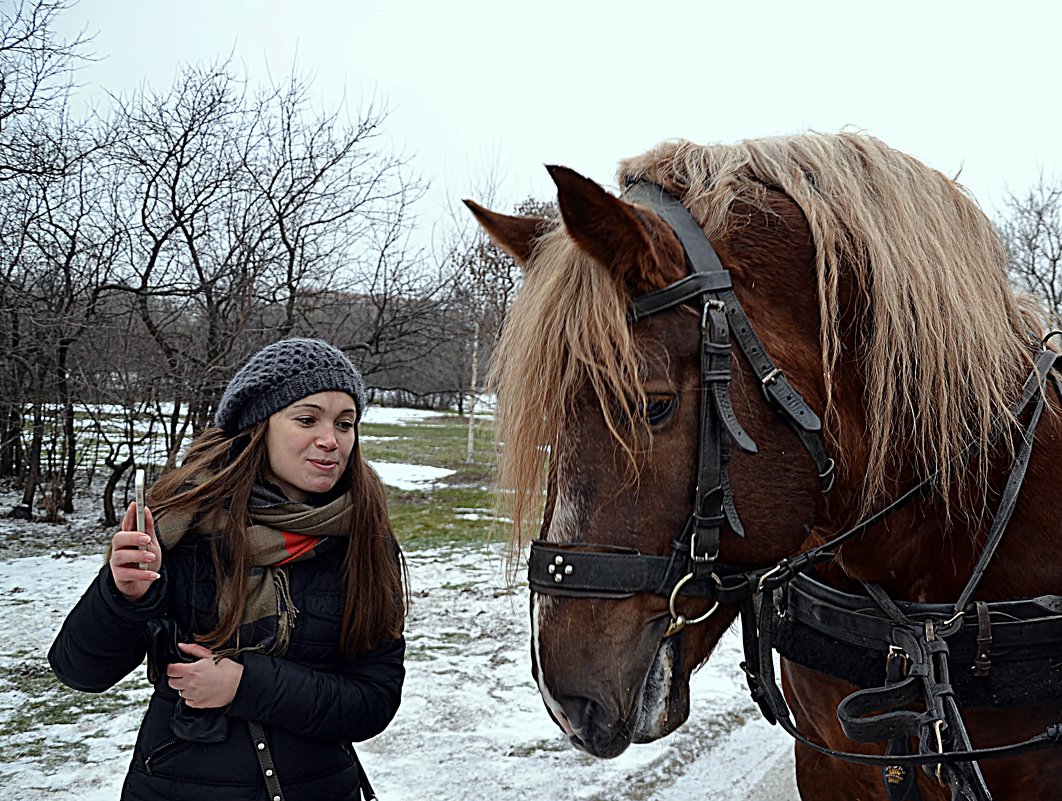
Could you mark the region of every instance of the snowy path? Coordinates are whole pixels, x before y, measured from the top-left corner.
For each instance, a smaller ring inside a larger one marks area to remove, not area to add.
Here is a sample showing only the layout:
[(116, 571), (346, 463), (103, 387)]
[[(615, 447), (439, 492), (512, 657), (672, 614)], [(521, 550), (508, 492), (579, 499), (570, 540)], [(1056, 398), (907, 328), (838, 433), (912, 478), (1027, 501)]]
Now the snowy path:
[[(793, 795), (791, 746), (778, 729), (768, 726), (753, 712), (737, 668), (740, 647), (736, 636), (725, 636), (710, 664), (694, 677), (691, 721), (665, 740), (632, 748), (615, 760), (599, 761), (573, 749), (545, 713), (530, 677), (526, 589), (507, 592), (498, 550), (463, 548), (415, 552), (409, 556), (414, 605), (408, 624), (408, 675), (403, 703), (396, 720), (384, 734), (360, 746), (363, 763), (381, 797), (390, 801), (444, 801), (482, 797), (506, 801), (542, 796), (577, 801), (692, 801), (696, 799), (790, 801)], [(80, 694), (61, 689), (47, 671), (45, 653), (63, 617), (97, 570), (101, 560), (93, 557), (33, 557), (0, 562), (0, 609), (7, 633), (0, 651), (0, 667), (18, 667), (26, 681), (0, 683), (0, 784), (10, 799), (103, 801), (116, 798), (149, 689), (140, 670), (102, 697)]]

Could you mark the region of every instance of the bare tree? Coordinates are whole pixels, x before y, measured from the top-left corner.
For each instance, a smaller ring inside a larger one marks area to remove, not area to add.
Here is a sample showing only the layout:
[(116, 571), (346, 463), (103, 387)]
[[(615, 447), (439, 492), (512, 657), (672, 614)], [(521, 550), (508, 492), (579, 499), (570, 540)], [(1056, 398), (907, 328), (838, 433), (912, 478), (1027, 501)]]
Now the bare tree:
[[(46, 392), (60, 458), (51, 457), (46, 477), (53, 489), (50, 516), (73, 511), (74, 476), (76, 464), (77, 434), (75, 427), (75, 400), (82, 390), (75, 348), (95, 321), (103, 289), (118, 258), (118, 239), (101, 206), (104, 188), (96, 178), (92, 161), (80, 157), (71, 161), (67, 172), (56, 176), (38, 175), (31, 182), (40, 206), (27, 227), (29, 245), (25, 267), (21, 328), (28, 335), (22, 353), (36, 353), (31, 370), (40, 374), (37, 385)], [(31, 509), (35, 482), (30, 481), (25, 488), (23, 505)], [(84, 152), (78, 137), (67, 134), (72, 150)], [(39, 453), (37, 438), (40, 433), (35, 425), (33, 452)], [(32, 472), (41, 478), (39, 468)]]
[(187, 68), (169, 94), (144, 93), (119, 102), (114, 124), (120, 129), (113, 159), (125, 186), (123, 217), (127, 220), (132, 267), (124, 288), (137, 296), (140, 319), (165, 358), (170, 376), (180, 376), (180, 397), (173, 397), (174, 421), (183, 407), (195, 428), (205, 425), (226, 377), (245, 356), (269, 339), (309, 331), (314, 309), (333, 300), (346, 288), (373, 280), (374, 237), (403, 220), (402, 211), (417, 194), (414, 184), (403, 179), (400, 161), (384, 154), (374, 140), (384, 117), (372, 107), (349, 125), (334, 114), (311, 113), (306, 83), (294, 77), (287, 86), (250, 96), (226, 63), (208, 68)]
[[(22, 480), (23, 498), (15, 513), (29, 516), (41, 481), (45, 434), (52, 430), (47, 460), (51, 486), (49, 513), (53, 516), (71, 503), (73, 460), (72, 388), (68, 379), (69, 349), (81, 332), (77, 321), (83, 314), (82, 293), (82, 223), (86, 218), (85, 160), (97, 145), (67, 113), (66, 103), (72, 84), (72, 73), (88, 40), (83, 35), (67, 42), (54, 36), (54, 20), (67, 4), (50, 0), (17, 3), (0, 12), (0, 276), (0, 333), (4, 347), (0, 360), (0, 377), (3, 381), (0, 405), (0, 475), (16, 475)], [(21, 447), (26, 407), (31, 417), (29, 452)]]
[(0, 10), (0, 182), (26, 175), (60, 175), (69, 167), (70, 150), (57, 145), (51, 133), (51, 120), (57, 110), (64, 106), (71, 87), (73, 70), (79, 61), (87, 59), (84, 48), (92, 39), (82, 34), (69, 41), (57, 38), (54, 31), (55, 19), (70, 5), (62, 0), (16, 0), (13, 5)]
[(1053, 185), (1042, 178), (1021, 198), (1010, 193), (1005, 201), (1006, 215), (999, 227), (1008, 254), (1010, 274), (1013, 282), (1021, 289), (1031, 292), (1043, 299), (1056, 325), (1062, 324), (1062, 185)]
[(112, 522), (118, 511), (114, 500), (134, 465), (151, 468), (153, 442), (165, 443), (164, 463), (173, 464), (190, 435), (209, 422), (225, 380), (252, 351), (283, 335), (326, 336), (352, 354), (374, 386), (444, 399), (454, 378), (440, 379), (462, 323), (453, 306), (454, 283), (442, 264), (411, 244), (415, 204), (424, 191), (404, 160), (387, 153), (378, 139), (387, 112), (374, 105), (349, 119), (341, 108), (327, 114), (312, 107), (309, 83), (294, 74), (283, 84), (252, 92), (228, 62), (185, 68), (167, 91), (144, 89), (113, 99), (109, 113), (76, 122), (65, 109), (71, 64), (85, 40), (58, 42), (48, 27), (65, 5), (58, 0), (37, 0), (0, 15), (0, 379), (0, 476), (19, 476), (24, 495), (18, 513), (31, 516), (44, 487), (49, 515), (72, 507), (74, 472), (86, 457), (108, 471), (103, 517)]

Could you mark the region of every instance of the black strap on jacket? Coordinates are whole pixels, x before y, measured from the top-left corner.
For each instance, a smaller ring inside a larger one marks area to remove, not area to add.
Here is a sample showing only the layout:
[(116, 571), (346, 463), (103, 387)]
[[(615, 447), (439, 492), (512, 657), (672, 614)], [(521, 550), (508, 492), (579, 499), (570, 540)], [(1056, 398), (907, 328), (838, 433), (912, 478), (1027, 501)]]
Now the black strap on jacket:
[[(270, 801), (284, 801), (284, 797), (266, 735), (261, 723), (254, 721), (248, 721), (248, 726), (251, 733), (252, 740), (269, 796)], [(352, 743), (348, 749), (357, 767), (359, 779), (359, 790), (364, 801), (376, 801), (377, 797), (359, 759)]]
[(259, 762), (265, 784), (271, 801), (285, 801), (278, 777), (276, 773), (275, 765), (264, 729), (259, 721), (248, 721), (248, 725), (251, 735), (256, 756)]

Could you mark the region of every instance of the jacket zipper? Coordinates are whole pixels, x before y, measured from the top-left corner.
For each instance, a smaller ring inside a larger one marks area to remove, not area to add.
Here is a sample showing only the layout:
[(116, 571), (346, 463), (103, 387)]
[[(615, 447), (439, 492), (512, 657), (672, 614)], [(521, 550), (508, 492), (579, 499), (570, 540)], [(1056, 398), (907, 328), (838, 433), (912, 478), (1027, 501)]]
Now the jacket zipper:
[(160, 761), (177, 753), (189, 745), (187, 741), (177, 738), (173, 738), (164, 742), (155, 748), (144, 760), (145, 772), (149, 775), (153, 775), (153, 767)]

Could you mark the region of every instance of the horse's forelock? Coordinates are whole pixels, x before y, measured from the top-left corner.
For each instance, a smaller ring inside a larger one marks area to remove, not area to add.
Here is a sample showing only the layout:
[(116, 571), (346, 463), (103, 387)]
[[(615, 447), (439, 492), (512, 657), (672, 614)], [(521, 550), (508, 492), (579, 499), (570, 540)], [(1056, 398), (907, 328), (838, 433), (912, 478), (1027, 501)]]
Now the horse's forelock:
[(616, 442), (631, 455), (633, 431), (619, 420), (636, 418), (644, 396), (640, 362), (627, 320), (628, 297), (624, 288), (605, 268), (580, 251), (561, 226), (542, 237), (493, 356), (488, 381), (498, 397), (494, 426), (502, 443), (498, 479), (503, 515), (512, 519), (512, 544), (517, 551), (540, 520), (546, 461), (561, 431), (569, 426), (575, 397), (588, 382)]

